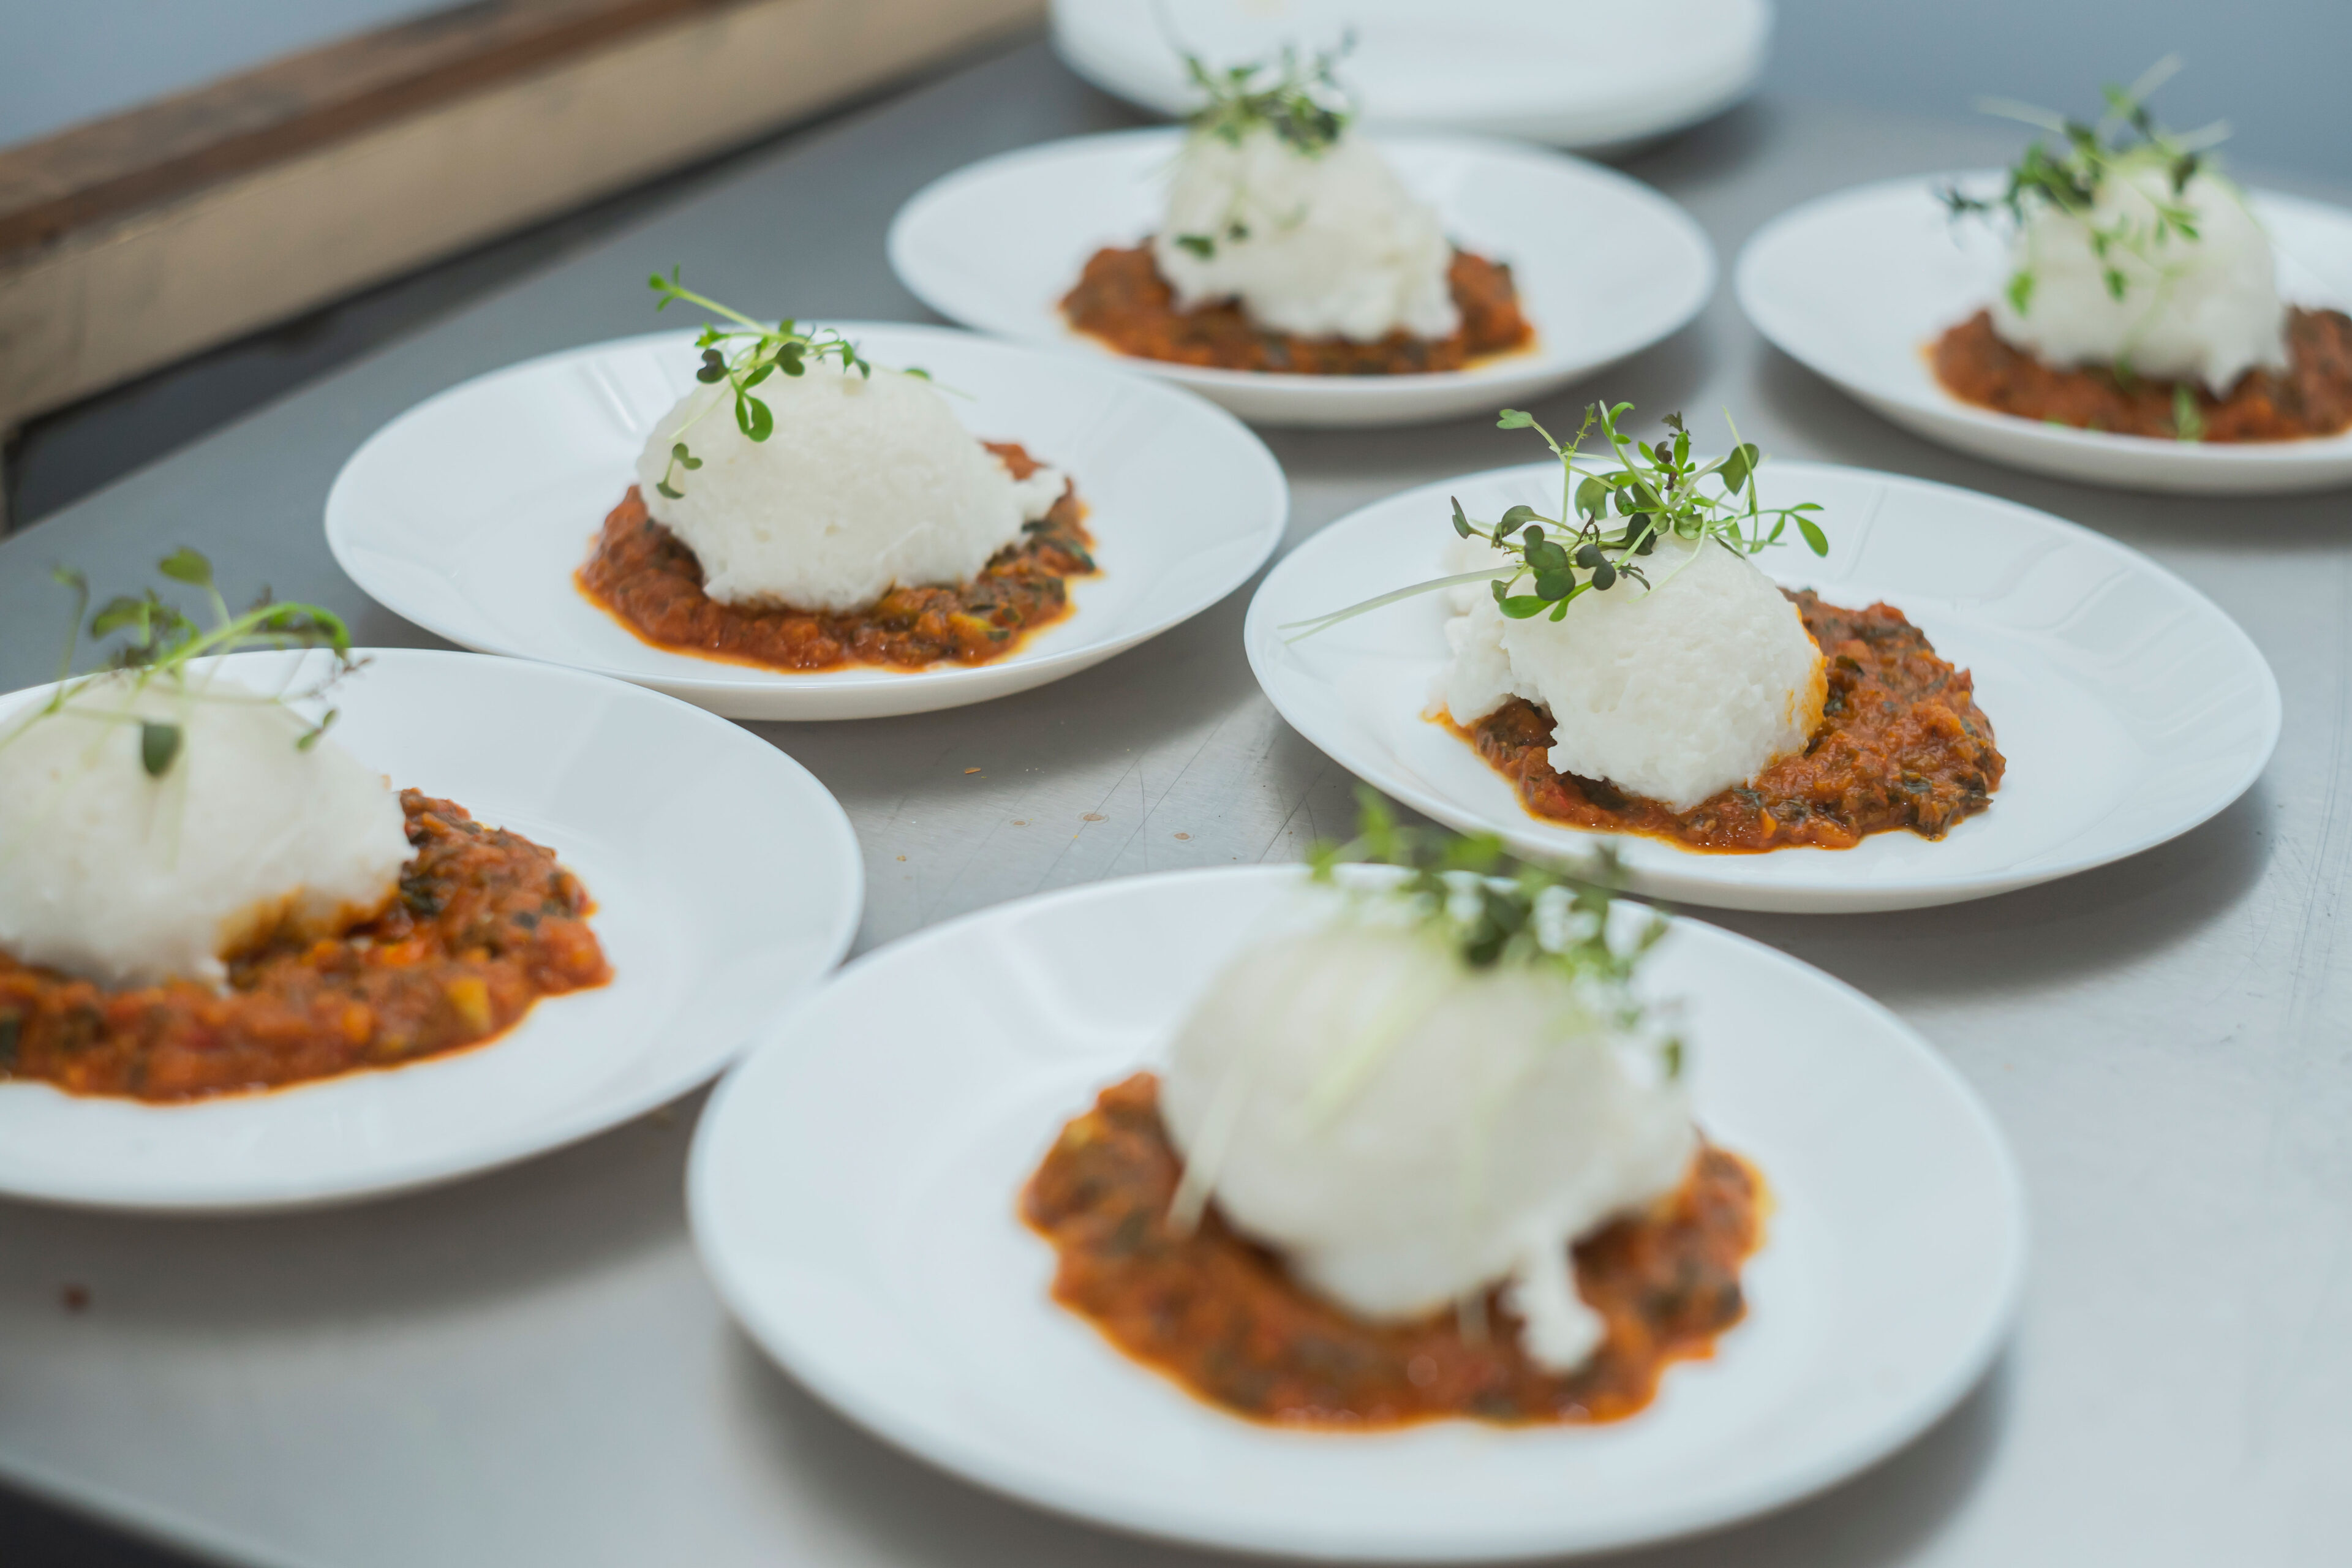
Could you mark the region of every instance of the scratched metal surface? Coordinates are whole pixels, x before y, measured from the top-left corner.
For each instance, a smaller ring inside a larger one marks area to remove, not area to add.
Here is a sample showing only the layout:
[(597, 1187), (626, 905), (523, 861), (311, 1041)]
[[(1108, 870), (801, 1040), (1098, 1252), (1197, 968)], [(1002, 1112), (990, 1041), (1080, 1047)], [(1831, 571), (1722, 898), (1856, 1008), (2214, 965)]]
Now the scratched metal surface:
[[(2132, 497), (2014, 475), (1937, 450), (1878, 422), (1765, 348), (1720, 296), (1699, 324), (1555, 404), (1624, 395), (1650, 413), (1732, 405), (1769, 450), (1963, 482), (2106, 529), (2191, 576), (2247, 626), (2282, 678), (2286, 737), (2269, 775), (2236, 807), (2179, 843), (2099, 873), (1973, 906), (1881, 917), (1727, 920), (1863, 987), (1922, 1028), (1985, 1094), (2018, 1146), (2032, 1194), (2035, 1262), (2021, 1331), (1988, 1382), (1911, 1449), (1822, 1499), (1748, 1528), (1622, 1559), (1650, 1568), (2019, 1563), (2294, 1564), (2339, 1559), (2352, 1523), (2352, 970), (2338, 916), (2352, 836), (2344, 787), (2352, 575), (2346, 495), (2247, 504)], [(296, 1219), (181, 1225), (0, 1206), (0, 1476), (222, 1560), (321, 1568), (406, 1564), (1194, 1564), (1214, 1560), (1070, 1525), (975, 1491), (890, 1451), (813, 1403), (730, 1329), (697, 1270), (680, 1218), (681, 1167), (696, 1099), (572, 1150), (448, 1191)], [(318, 531), (320, 501), (341, 458), (385, 418), (455, 381), (527, 355), (644, 328), (643, 275), (675, 263), (716, 294), (774, 313), (922, 319), (879, 260), (888, 216), (922, 182), (987, 152), (1129, 121), (1028, 47), (786, 145), (773, 157), (0, 543), (0, 689), (45, 679), (62, 622), (47, 564), (72, 561), (113, 585), (183, 541), (211, 552), (228, 584), (327, 602), (380, 645), (431, 641), (364, 601), (331, 563)], [(963, 711), (859, 724), (758, 727), (835, 790), (863, 837), (871, 889), (861, 948), (996, 900), (1098, 877), (1284, 858), (1348, 818), (1349, 782), (1280, 722), (1251, 684), (1238, 640), (1245, 592), (1146, 647), (1045, 690)], [(1632, 164), (1696, 213), (1724, 253), (1791, 202), (1863, 179), (1999, 158), (2003, 132), (1767, 100)], [(1350, 508), (1405, 485), (1522, 457), (1472, 421), (1400, 432), (1275, 437), (1295, 487), (1292, 542)]]

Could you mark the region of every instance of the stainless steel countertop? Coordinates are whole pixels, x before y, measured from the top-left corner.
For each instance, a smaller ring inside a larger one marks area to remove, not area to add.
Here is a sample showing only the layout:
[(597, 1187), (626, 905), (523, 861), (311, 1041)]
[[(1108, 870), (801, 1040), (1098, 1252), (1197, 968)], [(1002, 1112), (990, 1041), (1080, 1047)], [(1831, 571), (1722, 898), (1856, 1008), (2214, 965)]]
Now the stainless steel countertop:
[[(1724, 289), (1693, 329), (1547, 405), (1629, 397), (1647, 415), (1730, 407), (1766, 450), (1943, 479), (2044, 508), (2126, 539), (2195, 581), (2247, 627), (2280, 675), (2286, 735), (2269, 773), (2243, 801), (2191, 836), (2115, 868), (1975, 905), (1873, 917), (1712, 916), (1850, 980), (1921, 1028), (1984, 1094), (2019, 1149), (2032, 1195), (2035, 1258), (2021, 1328), (1987, 1383), (1912, 1448), (1823, 1498), (1749, 1527), (1621, 1560), (1643, 1565), (2300, 1564), (2343, 1559), (2352, 1518), (2352, 964), (2337, 914), (2352, 840), (2346, 778), (2352, 563), (2347, 493), (2257, 503), (2137, 497), (2020, 476), (1944, 452), (1887, 426), (1759, 342)], [(325, 1568), (427, 1564), (1172, 1564), (1216, 1560), (1077, 1527), (970, 1489), (884, 1447), (813, 1402), (734, 1331), (698, 1273), (681, 1218), (682, 1162), (699, 1101), (693, 1099), (549, 1159), (425, 1195), (296, 1218), (164, 1224), (0, 1204), (0, 1476), (183, 1546), (237, 1562)], [(260, 584), (350, 613), (363, 643), (431, 646), (433, 639), (365, 601), (328, 557), (319, 515), (337, 466), (377, 426), (431, 392), (524, 356), (647, 328), (646, 273), (677, 263), (698, 287), (766, 312), (924, 320), (880, 258), (888, 217), (922, 182), (995, 150), (1130, 122), (1033, 46), (787, 143), (771, 158), (0, 543), (0, 689), (47, 678), (66, 608), (46, 569), (63, 561), (121, 587), (177, 542), (207, 551), (234, 596)], [(1349, 781), (1277, 719), (1249, 678), (1239, 637), (1245, 591), (1146, 647), (1046, 689), (956, 712), (851, 724), (758, 726), (838, 795), (863, 838), (870, 890), (861, 949), (996, 900), (1114, 874), (1281, 858), (1350, 819)], [(1694, 211), (1729, 261), (1756, 226), (1797, 201), (1864, 179), (1997, 161), (2014, 149), (2008, 132), (1765, 100), (1629, 164)], [(1351, 508), (1406, 485), (1517, 458), (1481, 419), (1394, 432), (1272, 435), (1295, 486), (1291, 543)]]

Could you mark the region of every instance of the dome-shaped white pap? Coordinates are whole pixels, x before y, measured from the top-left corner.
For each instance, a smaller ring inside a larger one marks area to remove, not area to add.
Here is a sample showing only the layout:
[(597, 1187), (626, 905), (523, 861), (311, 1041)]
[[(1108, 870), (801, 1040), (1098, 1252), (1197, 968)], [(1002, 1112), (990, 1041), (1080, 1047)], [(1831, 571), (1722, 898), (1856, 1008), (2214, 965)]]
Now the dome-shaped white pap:
[[(0, 946), (19, 959), (119, 986), (178, 977), (217, 984), (226, 975), (223, 957), (281, 929), (301, 938), (335, 934), (377, 913), (397, 891), (399, 872), (412, 856), (399, 798), (388, 783), (327, 737), (299, 746), (310, 725), (277, 700), (228, 680), (198, 673), (181, 678), (110, 675), (82, 685), (63, 710), (28, 723), (0, 746)], [(142, 722), (177, 726), (180, 739), (162, 773), (151, 774), (142, 757)]]
[[(1995, 330), (2004, 340), (2055, 366), (2122, 366), (2135, 374), (2162, 380), (2199, 380), (2219, 396), (2251, 368), (2286, 366), (2285, 320), (2271, 242), (2235, 184), (2209, 173), (2196, 174), (2177, 192), (2168, 165), (2131, 161), (2102, 180), (2093, 208), (2080, 216), (2044, 202), (2032, 206), (2010, 246), (2011, 286), (1998, 292), (1990, 307)], [(2189, 213), (2194, 237), (2159, 220), (2158, 204)]]
[[(1349, 919), (1252, 945), (1213, 981), (1176, 1039), (1161, 1086), (1160, 1107), (1171, 1137), (1188, 1162), (1187, 1183), (1205, 1182), (1228, 1223), (1282, 1252), (1295, 1277), (1356, 1313), (1375, 1320), (1417, 1317), (1507, 1279), (1524, 1347), (1538, 1362), (1561, 1371), (1580, 1364), (1601, 1342), (1604, 1325), (1575, 1291), (1568, 1247), (1578, 1237), (1675, 1188), (1696, 1147), (1687, 1097), (1654, 1039), (1626, 1025), (1622, 986), (1537, 963), (1471, 968), (1442, 931)], [(1563, 892), (1552, 917), (1571, 916)]]
[[(952, 585), (974, 577), (996, 552), (1019, 537), (1023, 522), (1043, 517), (1065, 491), (1065, 476), (1045, 468), (1020, 482), (961, 424), (929, 380), (876, 367), (870, 378), (827, 362), (810, 362), (802, 376), (771, 375), (754, 390), (773, 416), (772, 433), (755, 443), (735, 423), (732, 387), (724, 381), (691, 391), (657, 422), (637, 461), (637, 477), (647, 511), (691, 550), (704, 571), (706, 594), (719, 602), (845, 612), (870, 606), (893, 586)], [(672, 467), (673, 447), (683, 440), (700, 468)], [(660, 493), (666, 479), (679, 497)]]
[[(1682, 812), (1804, 748), (1820, 721), (1826, 692), (1822, 657), (1794, 606), (1748, 557), (1713, 542), (1694, 546), (1670, 539), (1640, 562), (1653, 588), (1622, 578), (1610, 591), (1583, 593), (1557, 623), (1546, 613), (1523, 621), (1506, 618), (1481, 584), (1451, 589), (1458, 614), (1445, 627), (1452, 656), (1433, 694), (1456, 722), (1467, 726), (1517, 695), (1549, 710), (1555, 728), (1548, 760), (1560, 773), (1601, 780)], [(1508, 560), (1480, 539), (1458, 541), (1454, 571), (1467, 571)]]
[(1454, 251), (1434, 209), (1415, 199), (1377, 148), (1361, 136), (1345, 132), (1328, 146), (1305, 152), (1260, 127), (1234, 141), (1198, 132), (1188, 138), (1178, 161), (1164, 219), (1152, 242), (1155, 265), (1184, 309), (1236, 299), (1251, 320), (1268, 329), (1305, 336), (1339, 336), (1369, 342), (1397, 330), (1428, 339), (1449, 337), (1460, 323), (1448, 282)]

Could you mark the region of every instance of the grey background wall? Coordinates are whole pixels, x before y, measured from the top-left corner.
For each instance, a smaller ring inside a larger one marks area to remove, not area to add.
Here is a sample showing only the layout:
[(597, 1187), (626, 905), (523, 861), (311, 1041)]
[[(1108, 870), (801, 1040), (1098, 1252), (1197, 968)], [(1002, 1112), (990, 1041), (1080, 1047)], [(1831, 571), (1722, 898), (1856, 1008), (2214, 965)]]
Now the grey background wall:
[[(2161, 100), (2168, 120), (2183, 127), (2226, 116), (2238, 128), (2231, 154), (2241, 164), (2352, 180), (2352, 97), (2344, 79), (2352, 60), (2352, 0), (1780, 0), (1780, 30), (1769, 90), (1960, 116), (1979, 91), (2080, 110), (2094, 107), (2099, 81), (2127, 79), (2168, 51), (2183, 54), (2190, 67)], [(0, 100), (0, 146), (26, 139), (303, 47), (441, 8), (448, 0), (0, 0), (0, 59), (8, 68)], [(1968, 94), (1952, 91), (1958, 80), (1982, 84)], [(1426, 0), (1435, 9), (1468, 0)]]
[[(2158, 106), (2167, 122), (2184, 129), (2227, 118), (2235, 129), (2227, 154), (2238, 164), (2352, 182), (2352, 95), (2346, 79), (2352, 64), (2352, 0), (1779, 0), (1780, 29), (1766, 89), (1927, 114), (1968, 115), (1977, 96), (1996, 95), (2077, 112), (2095, 110), (2101, 81), (2128, 81), (2167, 53), (2179, 53), (2188, 67), (2161, 94)], [(1982, 84), (1956, 93), (1958, 82)]]

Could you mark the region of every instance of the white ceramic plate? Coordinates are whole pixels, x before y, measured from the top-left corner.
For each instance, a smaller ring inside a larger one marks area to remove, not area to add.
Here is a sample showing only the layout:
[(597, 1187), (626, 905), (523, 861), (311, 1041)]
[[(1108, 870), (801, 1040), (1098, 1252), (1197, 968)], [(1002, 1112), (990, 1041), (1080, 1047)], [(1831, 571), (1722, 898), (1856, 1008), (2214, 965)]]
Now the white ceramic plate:
[[(607, 986), (541, 1000), (515, 1029), (483, 1046), (384, 1071), (363, 1072), (272, 1091), (170, 1106), (70, 1096), (38, 1082), (0, 1082), (0, 1194), (65, 1204), (154, 1211), (250, 1211), (320, 1205), (429, 1185), (517, 1161), (612, 1127), (681, 1094), (722, 1068), (845, 952), (859, 919), (864, 878), (856, 842), (843, 811), (813, 775), (772, 745), (690, 707), (630, 686), (541, 664), (442, 652), (387, 649), (334, 689), (337, 740), (398, 785), (417, 787), (555, 849), (597, 904), (591, 921), (615, 975)], [(226, 668), (240, 680), (275, 689), (304, 654), (234, 655)], [(0, 698), (2, 714), (41, 694)]]
[(1361, 103), (1367, 123), (1385, 127), (1465, 131), (1591, 151), (1622, 147), (1681, 129), (1728, 108), (1751, 90), (1765, 63), (1773, 18), (1769, 0), (1651, 0), (1641, 5), (1610, 5), (1596, 0), (1488, 0), (1477, 5), (1440, 6), (1418, 0), (1054, 0), (1052, 16), (1055, 47), (1073, 70), (1108, 90), (1161, 114), (1184, 115), (1199, 102), (1182, 70), (1179, 45), (1216, 67), (1272, 58), (1288, 43), (1306, 54), (1332, 47), (1352, 28), (1358, 45), (1339, 73)]
[(1014, 441), (1076, 479), (1103, 574), (1074, 584), (1074, 613), (993, 664), (908, 671), (866, 668), (801, 675), (687, 656), (646, 644), (580, 594), (572, 578), (607, 514), (635, 481), (634, 464), (650, 427), (691, 384), (697, 360), (688, 333), (654, 334), (546, 356), (472, 380), (417, 405), (379, 431), (343, 466), (326, 504), (326, 536), (340, 565), (372, 596), (413, 622), (469, 647), (588, 668), (670, 693), (734, 719), (849, 720), (929, 711), (1023, 691), (1089, 668), (1196, 615), (1249, 579), (1278, 542), (1287, 514), (1287, 482), (1263, 443), (1223, 410), (1139, 375), (934, 327), (839, 322), (876, 363), (925, 368), (954, 393), (950, 404), (978, 437)]
[[(2209, 600), (2137, 552), (2059, 518), (1953, 487), (1830, 465), (1769, 463), (1761, 481), (1771, 504), (1818, 500), (1832, 549), (1825, 560), (1793, 543), (1756, 557), (1769, 576), (1855, 608), (1882, 599), (1903, 610), (1948, 661), (1969, 670), (2009, 768), (1990, 806), (1934, 843), (1906, 832), (1878, 833), (1843, 852), (1800, 847), (1755, 855), (1695, 853), (1638, 836), (1617, 840), (1634, 889), (1674, 900), (1737, 909), (1829, 912), (1923, 907), (2008, 891), (2119, 859), (2188, 831), (2228, 805), (2261, 774), (2279, 734), (2281, 703), (2273, 674), (2246, 635)], [(1514, 503), (1557, 507), (1559, 469), (1549, 463), (1467, 476), (1391, 497), (1328, 526), (1283, 560), (1256, 593), (1244, 626), (1247, 653), (1262, 687), (1290, 724), (1363, 780), (1460, 830), (1496, 830), (1523, 852), (1565, 854), (1594, 842), (1594, 836), (1538, 819), (1466, 743), (1422, 716), (1446, 657), (1443, 594), (1405, 601), (1300, 642), (1286, 643), (1279, 626), (1445, 574), (1449, 493), (1473, 516), (1493, 519)]]
[(970, 327), (1141, 370), (1198, 391), (1255, 423), (1330, 426), (1401, 424), (1494, 411), (1622, 359), (1678, 331), (1706, 304), (1716, 281), (1712, 245), (1686, 214), (1656, 192), (1622, 174), (1557, 153), (1500, 142), (1450, 136), (1384, 136), (1381, 145), (1415, 195), (1437, 206), (1449, 235), (1461, 247), (1511, 265), (1524, 311), (1538, 333), (1534, 347), (1459, 371), (1383, 376), (1327, 376), (1215, 370), (1123, 356), (1069, 328), (1057, 305), (1097, 248), (1135, 244), (1157, 226), (1181, 131), (1144, 130), (1060, 141), (990, 158), (939, 180), (911, 198), (892, 223), (887, 254), (901, 281), (930, 308)]
[[(1934, 192), (1956, 179), (1970, 189), (1998, 188), (1998, 175), (1978, 173), (1910, 178), (1860, 187), (1802, 205), (1768, 223), (1744, 247), (1736, 268), (1737, 297), (1753, 325), (1776, 346), (1885, 417), (1932, 439), (1991, 461), (2089, 483), (2190, 494), (2263, 494), (2309, 490), (2352, 483), (2352, 434), (2288, 442), (2206, 445), (2063, 428), (1974, 406), (1945, 391), (1934, 375), (1926, 351), (1945, 331), (1984, 308), (2006, 278), (2005, 248), (1997, 232), (1980, 222), (1953, 223)], [(2282, 195), (2255, 191), (2252, 206), (2275, 242), (2282, 293), (2294, 305), (2352, 310), (2352, 213)]]
[[(1767, 947), (1685, 920), (1656, 951), (1647, 983), (1686, 998), (1697, 1115), (1711, 1135), (1758, 1163), (1777, 1201), (1765, 1247), (1744, 1273), (1752, 1310), (1708, 1362), (1673, 1368), (1654, 1405), (1622, 1424), (1583, 1429), (1502, 1429), (1459, 1422), (1356, 1436), (1272, 1431), (1218, 1412), (1130, 1362), (1047, 1296), (1054, 1254), (1015, 1217), (1018, 1192), (1063, 1125), (1107, 1085), (1150, 1064), (1204, 984), (1302, 875), (1297, 868), (1246, 868), (1130, 879), (1003, 905), (898, 943), (849, 966), (725, 1082), (704, 1115), (689, 1166), (689, 1210), (698, 1245), (723, 1300), (771, 1355), (847, 1415), (930, 1462), (1021, 1500), (1123, 1529), (1233, 1549), (1336, 1558), (1433, 1562), (1601, 1550), (1702, 1530), (1787, 1503), (1865, 1467), (1916, 1435), (1971, 1386), (2001, 1341), (2018, 1297), (2025, 1251), (2020, 1181), (1997, 1130), (1969, 1089), (1913, 1032), (1856, 992)], [(953, 1029), (896, 1004), (912, 991), (956, 998)]]

